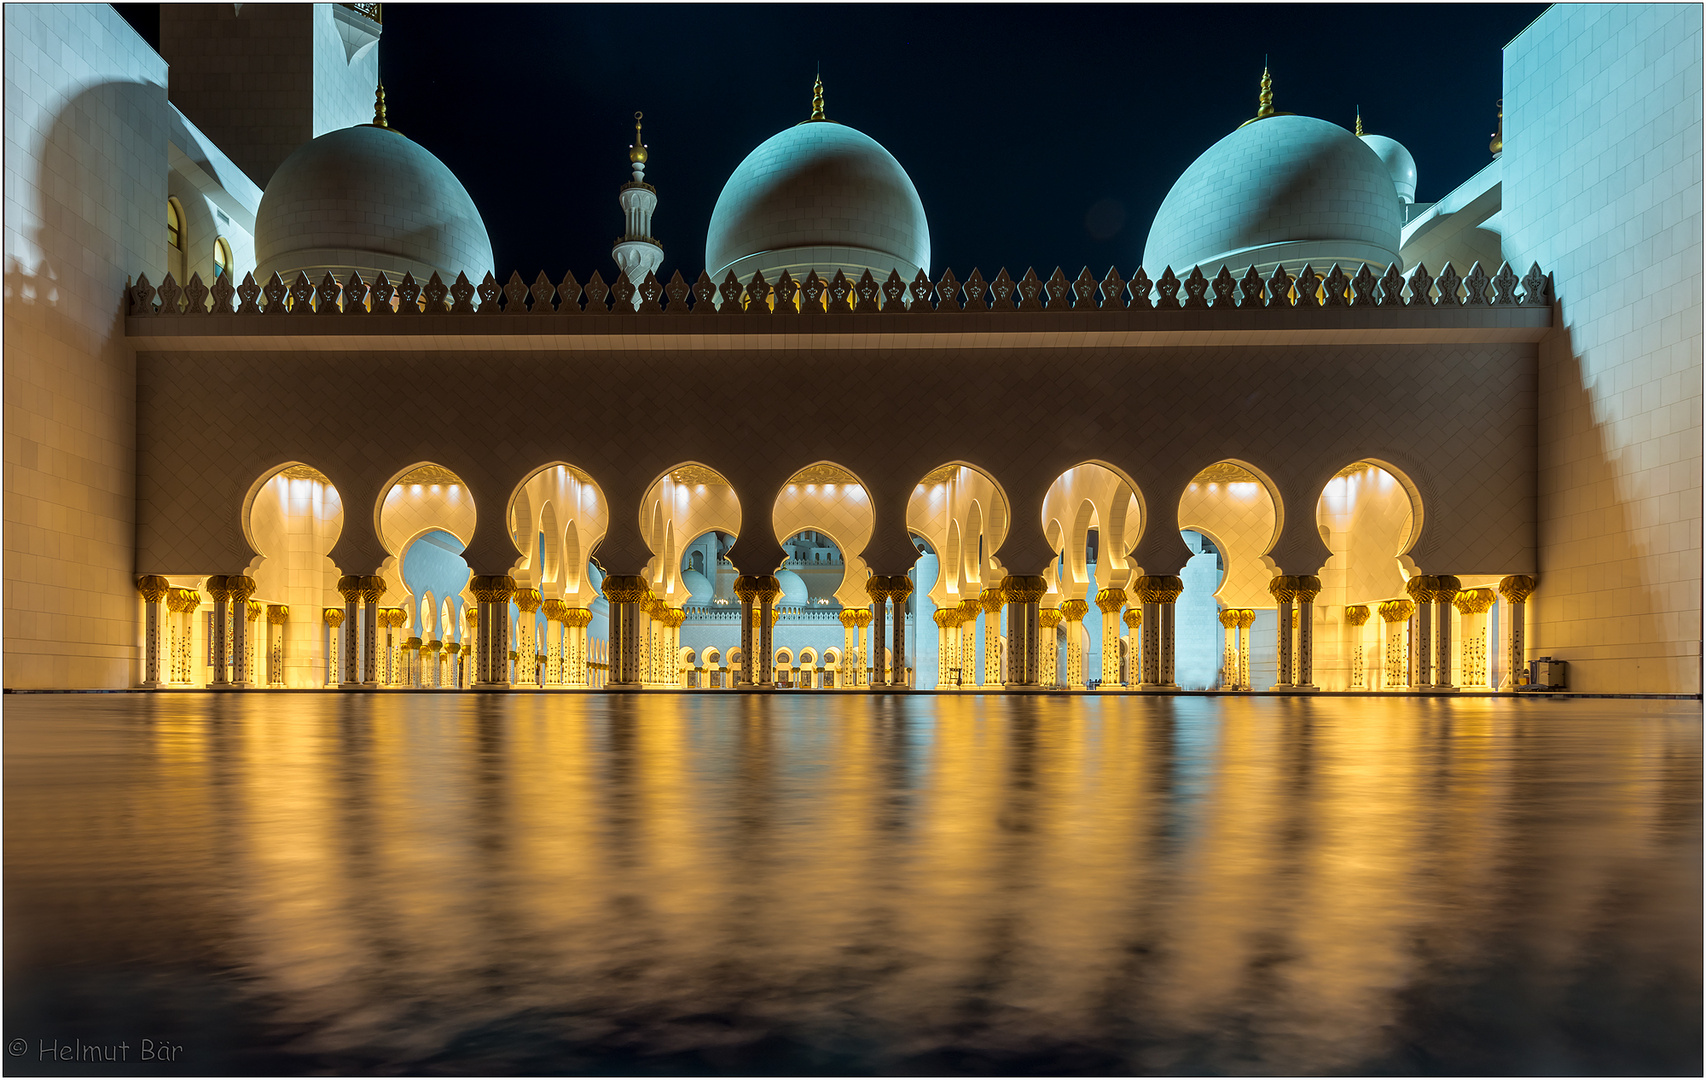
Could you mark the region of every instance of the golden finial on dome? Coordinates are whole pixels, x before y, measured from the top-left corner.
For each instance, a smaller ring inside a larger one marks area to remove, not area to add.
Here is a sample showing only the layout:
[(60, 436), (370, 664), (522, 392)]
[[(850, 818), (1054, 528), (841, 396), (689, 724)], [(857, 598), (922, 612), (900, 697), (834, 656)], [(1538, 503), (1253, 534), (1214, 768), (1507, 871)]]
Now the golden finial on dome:
[(1496, 130), (1489, 145), (1489, 149), (1496, 158), (1502, 154), (1503, 143), (1502, 136), (1503, 116), (1502, 98), (1497, 101), (1498, 121)]
[(642, 164), (648, 160), (647, 148), (642, 140), (641, 131), (642, 112), (638, 111), (634, 114), (635, 124), (635, 142), (630, 147), (629, 159), (631, 163)]
[(821, 72), (814, 81), (812, 110), (809, 120), (814, 121), (826, 121), (824, 106), (823, 85), (821, 79)]
[(385, 94), (382, 81), (377, 84), (375, 100), (375, 108), (374, 119), (371, 126), (388, 129)]
[(1259, 108), (1255, 120), (1274, 116), (1272, 82), (1267, 63), (1265, 57), (1264, 68), (1261, 79), (1259, 98)]
[(1361, 138), (1365, 133), (1363, 128), (1362, 121), (1360, 114), (1360, 105), (1358, 105), (1356, 113), (1354, 134)]

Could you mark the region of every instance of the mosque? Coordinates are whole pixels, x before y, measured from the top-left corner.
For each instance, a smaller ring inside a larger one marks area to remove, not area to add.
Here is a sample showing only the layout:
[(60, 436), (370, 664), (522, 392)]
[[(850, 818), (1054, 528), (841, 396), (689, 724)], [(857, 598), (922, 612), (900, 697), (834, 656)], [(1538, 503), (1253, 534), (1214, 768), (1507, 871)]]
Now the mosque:
[(924, 193), (872, 133), (839, 123), (822, 80), (728, 178), (689, 262), (671, 265), (652, 221), (669, 183), (650, 162), (641, 115), (613, 203), (563, 210), (622, 218), (609, 260), (557, 275), (497, 265), (479, 208), (449, 167), (390, 123), (378, 74), (384, 15), (379, 4), (162, 5), (158, 53), (105, 4), (6, 6), (5, 688), (14, 689), (1016, 690), (1494, 693), (1537, 690), (1698, 695), (1701, 657), (1702, 15), (1698, 5), (1555, 6), (1504, 48), (1504, 93), (1484, 168), (1432, 202), (1418, 202), (1418, 163), (1397, 139), (1283, 111), (1283, 70), (1269, 75), (1171, 187), (1131, 264), (1108, 269), (961, 267), (932, 247)]

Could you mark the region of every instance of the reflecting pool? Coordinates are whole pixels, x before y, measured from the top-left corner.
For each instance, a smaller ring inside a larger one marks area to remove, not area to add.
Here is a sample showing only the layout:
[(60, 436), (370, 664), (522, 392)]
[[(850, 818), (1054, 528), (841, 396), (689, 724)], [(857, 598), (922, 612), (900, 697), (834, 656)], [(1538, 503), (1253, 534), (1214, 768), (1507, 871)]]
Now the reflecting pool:
[[(4, 1032), (11, 1074), (289, 1072), (1509, 1073), (1701, 1072), (1702, 734), (1699, 702), (1275, 698), (433, 695), (384, 695), (7, 695), (4, 716)], [(104, 1061), (57, 1060), (55, 1046)]]

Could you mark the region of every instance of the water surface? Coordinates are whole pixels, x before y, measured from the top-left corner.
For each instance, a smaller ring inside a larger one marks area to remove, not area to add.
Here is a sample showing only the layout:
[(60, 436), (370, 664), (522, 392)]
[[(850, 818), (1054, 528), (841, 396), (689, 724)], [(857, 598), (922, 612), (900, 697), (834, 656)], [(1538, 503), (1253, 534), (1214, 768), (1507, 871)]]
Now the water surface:
[[(4, 710), (5, 1032), (10, 1073), (157, 1072), (1700, 1073), (1702, 1062), (1701, 722), (1699, 702), (1070, 697), (301, 695), (8, 695)], [(55, 1043), (126, 1058), (98, 1065), (43, 1059)]]

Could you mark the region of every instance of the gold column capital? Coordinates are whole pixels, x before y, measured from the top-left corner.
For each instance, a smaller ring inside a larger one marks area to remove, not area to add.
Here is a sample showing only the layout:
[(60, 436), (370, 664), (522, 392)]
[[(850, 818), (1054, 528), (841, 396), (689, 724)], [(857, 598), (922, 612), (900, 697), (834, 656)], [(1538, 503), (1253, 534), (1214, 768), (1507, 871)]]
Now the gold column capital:
[(984, 589), (978, 598), (978, 602), (983, 612), (990, 615), (998, 615), (1005, 603), (1005, 597), (1002, 587), (998, 585)]
[(1344, 613), (1345, 622), (1349, 625), (1359, 627), (1367, 622), (1371, 614), (1367, 605), (1352, 605), (1346, 607)]
[(506, 575), (475, 575), (471, 577), (469, 588), (479, 602), (486, 603), (499, 603), (507, 601), (516, 589), (514, 578)]
[(1526, 575), (1511, 575), (1502, 579), (1498, 587), (1499, 593), (1512, 603), (1523, 603), (1536, 590), (1537, 583), (1534, 577)]
[(1378, 605), (1378, 611), (1383, 620), (1388, 623), (1396, 623), (1406, 621), (1413, 615), (1416, 609), (1415, 603), (1410, 600), (1402, 599), (1394, 599), (1383, 602)]
[(864, 629), (872, 622), (872, 614), (869, 609), (865, 608), (855, 609), (856, 624), (859, 629)]
[(1126, 604), (1127, 597), (1124, 590), (1108, 588), (1098, 591), (1095, 597), (1096, 606), (1105, 614), (1118, 613)]
[(1182, 594), (1183, 588), (1182, 580), (1174, 575), (1146, 575), (1136, 578), (1135, 590), (1142, 603), (1172, 603)]
[(1452, 601), (1459, 612), (1465, 615), (1482, 614), (1490, 610), (1495, 598), (1495, 591), (1490, 588), (1478, 588), (1458, 592)]
[(228, 577), (224, 575), (215, 575), (207, 577), (206, 587), (211, 598), (216, 601), (228, 600), (231, 594), (228, 584)]
[(1295, 598), (1297, 602), (1305, 604), (1312, 603), (1319, 594), (1323, 586), (1320, 578), (1315, 575), (1299, 575), (1294, 578), (1296, 593)]
[(1036, 603), (1047, 593), (1047, 580), (1039, 575), (1009, 575), (1002, 583), (1002, 592), (1007, 602), (1026, 603)]
[(171, 587), (167, 577), (156, 575), (146, 575), (138, 578), (138, 588), (146, 602), (153, 603), (158, 602), (167, 595)]
[(345, 612), (343, 608), (328, 607), (323, 609), (322, 616), (324, 622), (334, 628), (340, 626), (345, 617)]
[(1268, 590), (1277, 603), (1289, 603), (1295, 600), (1297, 596), (1297, 577), (1287, 575), (1279, 575), (1271, 578), (1268, 584)]
[(382, 577), (368, 575), (361, 578), (360, 594), (362, 599), (369, 604), (373, 604), (383, 597), (388, 588)]
[(1071, 622), (1080, 622), (1090, 609), (1088, 603), (1082, 599), (1074, 598), (1065, 601), (1060, 605), (1059, 612), (1064, 619)]
[(1420, 604), (1429, 602), (1436, 587), (1437, 579), (1430, 575), (1419, 575), (1411, 577), (1405, 584), (1405, 592), (1413, 602)]
[(516, 605), (521, 612), (530, 614), (538, 610), (541, 603), (541, 595), (537, 589), (529, 588), (521, 588), (516, 591), (514, 598)]
[(839, 620), (844, 627), (849, 629), (854, 628), (857, 624), (858, 609), (847, 608), (843, 608), (839, 615)]
[(267, 618), (269, 625), (281, 625), (287, 622), (289, 617), (289, 605), (272, 604), (267, 606)]
[(1132, 606), (1127, 608), (1123, 616), (1123, 620), (1126, 626), (1134, 632), (1141, 627), (1142, 621), (1142, 608), (1139, 606)]
[(942, 608), (935, 611), (932, 616), (933, 620), (939, 628), (946, 629), (958, 625), (959, 621), (959, 615), (956, 608)]
[(1223, 628), (1232, 629), (1238, 626), (1239, 610), (1231, 608), (1224, 608), (1218, 614), (1218, 619)]
[(348, 602), (353, 602), (360, 599), (362, 586), (362, 578), (357, 575), (346, 575), (339, 578), (336, 587), (340, 595)]
[(1059, 626), (1063, 619), (1063, 614), (1060, 609), (1050, 608), (1039, 609), (1039, 622), (1045, 628), (1052, 629)]
[(1255, 620), (1256, 614), (1254, 609), (1245, 608), (1237, 610), (1239, 611), (1238, 625), (1240, 629), (1248, 629), (1252, 627)]
[(566, 614), (569, 609), (565, 601), (554, 598), (543, 600), (541, 606), (547, 620), (566, 624)]
[(967, 598), (960, 601), (957, 608), (961, 622), (974, 621), (982, 610), (981, 602), (975, 598)]

